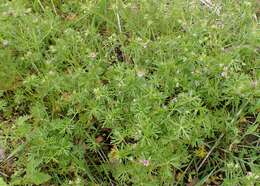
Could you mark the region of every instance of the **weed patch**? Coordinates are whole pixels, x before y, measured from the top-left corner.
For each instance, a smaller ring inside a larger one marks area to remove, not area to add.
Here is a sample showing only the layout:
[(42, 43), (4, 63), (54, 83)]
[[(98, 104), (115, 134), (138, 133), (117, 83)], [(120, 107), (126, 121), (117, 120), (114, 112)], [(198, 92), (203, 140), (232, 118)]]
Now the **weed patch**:
[(259, 181), (259, 135), (260, 111), (259, 2), (251, 0), (243, 1), (178, 0), (144, 1), (102, 0), (98, 1), (40, 0), (23, 0), (15, 1), (1, 0), (0, 5), (0, 174), (0, 185), (184, 185), (256, 185)]

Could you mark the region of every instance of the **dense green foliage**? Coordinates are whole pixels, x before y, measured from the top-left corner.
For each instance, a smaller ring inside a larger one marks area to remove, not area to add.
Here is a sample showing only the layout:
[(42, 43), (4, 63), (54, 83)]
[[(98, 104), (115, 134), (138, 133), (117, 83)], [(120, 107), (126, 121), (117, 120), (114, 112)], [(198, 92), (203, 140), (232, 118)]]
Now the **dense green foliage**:
[(45, 0), (0, 0), (0, 7), (0, 172), (2, 176), (0, 184), (25, 185), (186, 185), (192, 186), (196, 184), (251, 185), (259, 180), (260, 169), (259, 164), (260, 80), (260, 36), (257, 9), (259, 5), (254, 1), (223, 0), (205, 4), (198, 0), (80, 0)]

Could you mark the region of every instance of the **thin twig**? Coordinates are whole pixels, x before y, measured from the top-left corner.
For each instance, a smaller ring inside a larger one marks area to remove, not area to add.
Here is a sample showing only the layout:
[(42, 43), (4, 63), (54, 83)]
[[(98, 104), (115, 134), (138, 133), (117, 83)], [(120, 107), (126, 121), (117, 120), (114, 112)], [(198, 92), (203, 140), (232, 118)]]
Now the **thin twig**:
[(190, 167), (193, 161), (193, 158), (189, 163), (188, 165), (182, 174), (181, 179), (180, 177), (176, 184), (177, 186), (180, 182), (180, 179), (181, 181)]
[(210, 1), (206, 0), (200, 0), (201, 3), (211, 9), (212, 9), (212, 3)]
[[(198, 168), (198, 172), (199, 170), (199, 169), (203, 166), (205, 162), (213, 151), (218, 145), (221, 139), (223, 138), (224, 134), (225, 133), (222, 133), (217, 140), (214, 145), (203, 160), (200, 164)], [(239, 117), (246, 106), (247, 106), (248, 102), (249, 101), (247, 101), (243, 103), (239, 110), (235, 115), (230, 123), (232, 125), (236, 122)], [(233, 144), (232, 142), (231, 146)]]
[(56, 10), (55, 5), (53, 1), (54, 0), (51, 0), (51, 1), (55, 15), (57, 16), (58, 14)]
[(44, 6), (42, 4), (40, 0), (38, 0), (38, 2), (43, 12), (45, 11)]
[(224, 134), (225, 133), (222, 133), (217, 140), (214, 145), (203, 160), (198, 167), (198, 172), (202, 166), (203, 166), (205, 162), (213, 151), (217, 146), (222, 138), (223, 138)]
[(116, 13), (118, 25), (119, 31), (121, 34), (122, 30), (121, 25), (120, 18), (118, 13)]
[(116, 0), (116, 14), (118, 27), (120, 34), (122, 31), (121, 22), (120, 21), (120, 17), (118, 12), (119, 12), (118, 6), (118, 2)]
[(212, 10), (218, 15), (220, 15), (220, 11), (221, 7), (219, 7), (215, 5), (214, 6), (210, 0), (200, 0), (201, 3), (206, 6), (211, 10)]
[(10, 177), (8, 175), (2, 172), (0, 172), (0, 176), (1, 175), (7, 178)]

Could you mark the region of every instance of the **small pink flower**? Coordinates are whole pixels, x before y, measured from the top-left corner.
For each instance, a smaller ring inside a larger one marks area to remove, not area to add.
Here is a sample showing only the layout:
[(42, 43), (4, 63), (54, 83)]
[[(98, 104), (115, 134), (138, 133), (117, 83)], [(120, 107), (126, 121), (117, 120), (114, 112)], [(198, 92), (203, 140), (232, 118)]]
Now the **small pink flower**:
[(145, 167), (149, 166), (150, 162), (149, 160), (141, 160), (140, 163), (142, 163)]

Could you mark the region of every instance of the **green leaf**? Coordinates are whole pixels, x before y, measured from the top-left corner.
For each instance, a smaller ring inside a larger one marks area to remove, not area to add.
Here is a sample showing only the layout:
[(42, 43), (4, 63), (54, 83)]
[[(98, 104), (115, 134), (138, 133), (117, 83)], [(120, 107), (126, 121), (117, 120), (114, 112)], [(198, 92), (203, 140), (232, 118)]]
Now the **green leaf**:
[(247, 133), (247, 134), (251, 134), (255, 132), (257, 129), (259, 125), (257, 124), (253, 125), (252, 124), (249, 128), (248, 126)]
[(31, 129), (31, 125), (27, 122), (26, 121), (30, 118), (27, 116), (21, 116), (23, 117), (19, 117), (16, 122), (17, 129), (15, 131), (16, 135), (20, 137), (24, 137), (24, 136), (28, 135)]
[(3, 186), (7, 186), (7, 185), (3, 179), (3, 178), (0, 177), (0, 185)]
[(4, 111), (5, 107), (7, 106), (7, 102), (4, 100), (0, 100), (0, 111)]
[(35, 172), (32, 176), (31, 174), (29, 179), (32, 184), (34, 184), (39, 185), (44, 183), (50, 180), (51, 178), (51, 176), (45, 173), (39, 172)]
[(31, 159), (27, 164), (26, 169), (27, 175), (32, 176), (38, 172), (37, 169), (38, 165), (39, 166), (41, 162), (40, 160)]

